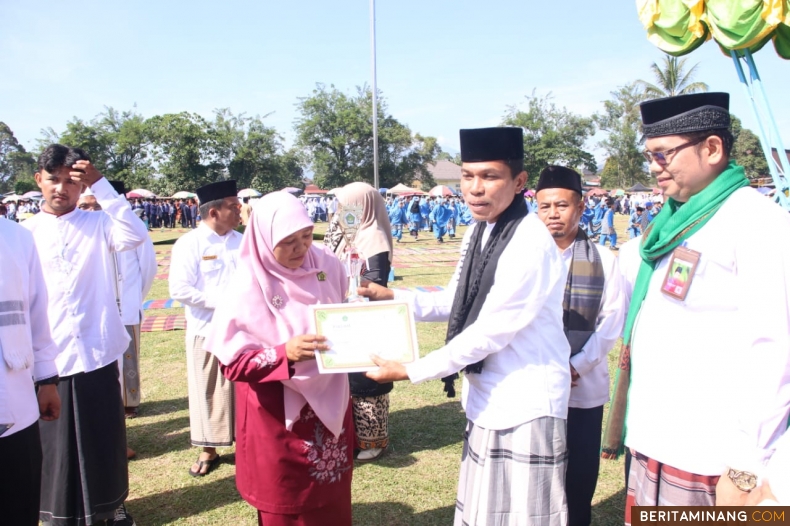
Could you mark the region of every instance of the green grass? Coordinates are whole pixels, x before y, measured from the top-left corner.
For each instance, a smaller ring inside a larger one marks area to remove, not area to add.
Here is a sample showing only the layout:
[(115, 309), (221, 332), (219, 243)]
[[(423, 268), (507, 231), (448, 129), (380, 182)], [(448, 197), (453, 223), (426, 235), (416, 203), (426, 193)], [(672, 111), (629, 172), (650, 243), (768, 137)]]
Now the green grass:
[[(225, 461), (207, 477), (193, 478), (186, 473), (199, 452), (190, 445), (185, 362), (184, 331), (143, 333), (141, 349), (142, 387), (143, 400), (138, 418), (127, 421), (129, 445), (138, 452), (138, 458), (130, 463), (130, 494), (127, 507), (141, 526), (180, 525), (257, 525), (255, 510), (240, 499), (235, 487), (233, 448), (220, 449)], [(466, 420), (458, 398), (446, 399), (439, 381), (416, 385), (400, 381), (391, 394), (391, 446), (386, 455), (376, 463), (357, 466), (354, 472), (352, 495), (354, 524), (360, 526), (421, 526), (451, 524), (462, 448), (462, 435)], [(622, 524), (624, 504), (623, 460), (616, 462), (604, 461), (601, 468), (593, 513), (593, 524), (606, 526)], [(452, 267), (397, 269), (396, 286), (446, 285), (451, 275)], [(446, 328), (444, 323), (419, 323), (418, 333), (421, 355), (443, 346)], [(151, 233), (157, 251), (169, 251), (181, 232)], [(147, 299), (168, 299), (167, 281), (156, 280)], [(618, 236), (624, 233), (628, 218), (617, 215)], [(614, 350), (609, 357), (611, 371), (618, 356)], [(182, 309), (169, 309), (151, 314), (179, 313)], [(316, 233), (324, 233), (327, 224), (318, 223)], [(435, 243), (426, 237), (417, 242), (421, 245)], [(404, 247), (415, 242), (404, 236)]]

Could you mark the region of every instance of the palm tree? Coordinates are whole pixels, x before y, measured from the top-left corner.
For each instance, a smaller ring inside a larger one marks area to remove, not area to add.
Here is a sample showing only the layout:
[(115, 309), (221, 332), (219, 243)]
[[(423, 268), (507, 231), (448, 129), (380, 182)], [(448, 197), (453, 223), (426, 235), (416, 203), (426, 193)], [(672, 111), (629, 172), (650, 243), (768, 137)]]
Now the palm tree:
[(644, 94), (649, 98), (659, 98), (708, 91), (708, 85), (702, 82), (692, 82), (695, 73), (699, 64), (695, 65), (685, 72), (685, 68), (686, 58), (678, 60), (678, 57), (664, 56), (663, 68), (654, 62), (651, 67), (658, 83), (654, 84), (643, 80), (636, 81), (644, 90)]

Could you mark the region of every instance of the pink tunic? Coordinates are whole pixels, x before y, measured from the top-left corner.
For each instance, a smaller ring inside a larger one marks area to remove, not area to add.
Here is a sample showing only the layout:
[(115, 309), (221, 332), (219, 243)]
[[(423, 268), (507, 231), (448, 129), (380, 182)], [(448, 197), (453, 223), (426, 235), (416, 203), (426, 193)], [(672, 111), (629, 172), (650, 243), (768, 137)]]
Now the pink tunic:
[(228, 366), (222, 366), (222, 375), (236, 383), (236, 484), (241, 495), (250, 505), (269, 514), (298, 515), (319, 508), (337, 508), (335, 517), (349, 517), (341, 522), (327, 522), (325, 515), (322, 524), (350, 524), (351, 508), (351, 486), (353, 465), (354, 430), (350, 398), (345, 409), (344, 428), (339, 437), (334, 437), (317, 417), (309, 405), (305, 406), (290, 432), (285, 426), (283, 393), (284, 387), (281, 381), (289, 379), (294, 372), (289, 366), (284, 344), (276, 348), (244, 353)]

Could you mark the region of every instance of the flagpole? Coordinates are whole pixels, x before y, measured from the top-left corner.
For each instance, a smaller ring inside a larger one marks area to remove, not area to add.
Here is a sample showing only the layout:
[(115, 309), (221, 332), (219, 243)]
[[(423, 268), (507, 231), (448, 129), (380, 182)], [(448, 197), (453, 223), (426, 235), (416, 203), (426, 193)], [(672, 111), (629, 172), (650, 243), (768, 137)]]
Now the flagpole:
[(377, 108), (376, 54), (376, 33), (375, 0), (370, 0), (370, 16), (371, 38), (372, 80), (372, 108), (373, 140), (373, 153), (374, 175), (374, 187), (378, 190), (379, 186), (378, 153), (378, 131)]

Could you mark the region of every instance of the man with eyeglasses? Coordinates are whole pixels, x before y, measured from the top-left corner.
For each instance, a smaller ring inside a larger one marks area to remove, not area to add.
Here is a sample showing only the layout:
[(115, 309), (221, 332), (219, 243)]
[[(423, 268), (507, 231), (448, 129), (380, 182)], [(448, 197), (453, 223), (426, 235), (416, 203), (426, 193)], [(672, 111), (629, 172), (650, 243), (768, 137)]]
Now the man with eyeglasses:
[[(735, 505), (744, 503), (773, 452), (775, 442), (787, 426), (790, 392), (790, 245), (776, 241), (790, 238), (790, 215), (765, 201), (750, 186), (743, 169), (729, 157), (734, 139), (730, 131), (729, 94), (704, 93), (653, 100), (641, 104), (646, 158), (667, 202), (640, 237), (624, 245), (620, 255), (625, 292), (630, 301), (612, 406), (604, 440), (603, 457), (614, 458), (627, 446), (633, 455), (628, 480), (626, 521), (629, 525), (632, 505)], [(666, 285), (677, 272), (688, 277), (675, 287)]]

